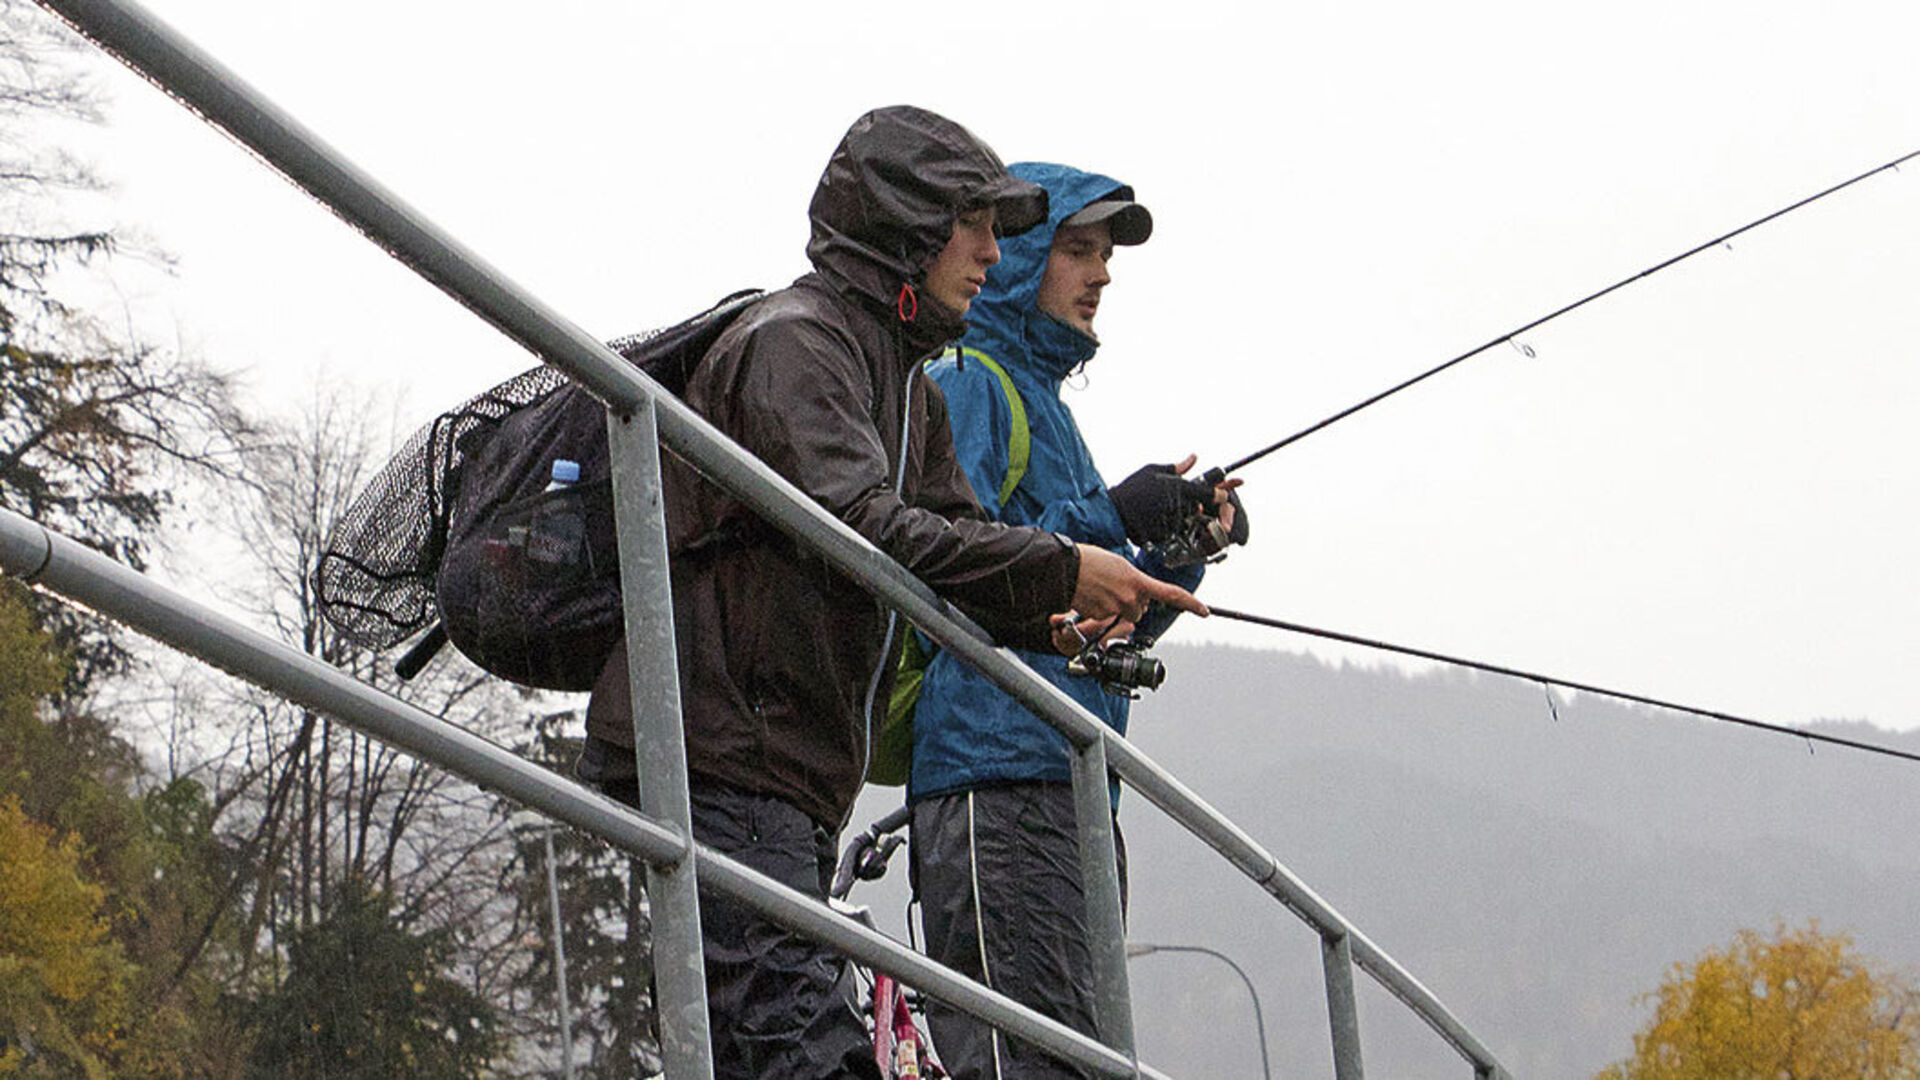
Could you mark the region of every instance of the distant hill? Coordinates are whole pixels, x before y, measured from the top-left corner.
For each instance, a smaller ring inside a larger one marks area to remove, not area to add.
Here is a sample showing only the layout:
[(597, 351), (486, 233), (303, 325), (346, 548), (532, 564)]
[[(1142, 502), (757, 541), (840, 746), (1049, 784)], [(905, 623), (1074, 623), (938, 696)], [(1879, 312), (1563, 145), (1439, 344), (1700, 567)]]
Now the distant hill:
[[(1169, 681), (1135, 709), (1134, 741), (1240, 825), (1440, 997), (1523, 1080), (1579, 1080), (1627, 1054), (1647, 1011), (1641, 1000), (1674, 964), (1729, 940), (1738, 929), (1818, 919), (1824, 929), (1852, 931), (1861, 950), (1890, 966), (1920, 971), (1920, 765), (1640, 708), (1590, 696), (1549, 700), (1540, 685), (1449, 670), (1411, 676), (1392, 670), (1328, 665), (1300, 653), (1215, 647), (1161, 647)], [(1279, 905), (1131, 792), (1122, 803), (1131, 870), (1130, 938), (1140, 942), (1205, 945), (1228, 953), (1254, 976), (1264, 1008), (1275, 1077), (1331, 1077), (1332, 1065), (1317, 938)], [(1132, 961), (1136, 1025), (1143, 1059), (1178, 1076), (1228, 1078), (1260, 1075), (1247, 989), (1215, 959), (1161, 953)], [(1465, 1063), (1363, 974), (1360, 1019), (1369, 1078), (1469, 1078)], [(1920, 753), (1920, 736), (1851, 722), (1826, 729)], [(890, 880), (864, 897), (897, 933), (902, 883)], [(862, 826), (899, 801), (897, 789), (871, 790), (853, 820)]]
[[(1637, 997), (1655, 987), (1669, 967), (1748, 928), (1817, 918), (1824, 928), (1855, 933), (1860, 949), (1892, 966), (1920, 969), (1920, 765), (1587, 696), (1549, 700), (1539, 684), (1447, 670), (1420, 675), (1323, 663), (1298, 653), (1170, 646), (1159, 650), (1171, 673), (1164, 689), (1135, 709), (1134, 741), (1243, 827), (1439, 996), (1521, 1078), (1582, 1078), (1626, 1054), (1647, 1010)], [(1316, 938), (1135, 795), (1122, 806), (1132, 865), (1131, 938), (1218, 947), (1256, 974), (1278, 1076), (1332, 1075)], [(1144, 1058), (1190, 1076), (1258, 1075), (1245, 987), (1207, 957), (1157, 955), (1134, 960), (1136, 1022)], [(1453, 1052), (1363, 976), (1362, 1026), (1369, 1077), (1469, 1076)], [(1920, 753), (1920, 736), (1853, 723), (1823, 729)]]

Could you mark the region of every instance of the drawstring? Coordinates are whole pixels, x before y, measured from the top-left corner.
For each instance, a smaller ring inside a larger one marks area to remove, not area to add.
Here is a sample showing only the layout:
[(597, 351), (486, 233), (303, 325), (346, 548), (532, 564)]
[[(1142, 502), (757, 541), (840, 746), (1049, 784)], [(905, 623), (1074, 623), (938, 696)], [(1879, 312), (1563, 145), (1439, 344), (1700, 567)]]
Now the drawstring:
[(917, 296), (911, 284), (904, 281), (896, 300), (896, 311), (900, 321), (909, 323), (914, 322), (917, 316)]

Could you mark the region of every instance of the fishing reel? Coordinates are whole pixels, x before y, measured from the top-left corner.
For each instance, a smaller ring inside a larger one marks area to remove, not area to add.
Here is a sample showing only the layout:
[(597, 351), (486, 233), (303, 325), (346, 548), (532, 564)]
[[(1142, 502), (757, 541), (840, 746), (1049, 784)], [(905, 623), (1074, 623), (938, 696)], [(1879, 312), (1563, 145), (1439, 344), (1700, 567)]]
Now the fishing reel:
[(1104, 643), (1092, 642), (1066, 664), (1068, 674), (1095, 678), (1105, 692), (1135, 700), (1141, 695), (1133, 691), (1137, 689), (1155, 690), (1163, 683), (1166, 673), (1164, 663), (1147, 654), (1148, 645), (1136, 643), (1128, 639), (1116, 639)]
[(1195, 497), (1181, 512), (1176, 523), (1165, 538), (1148, 546), (1159, 554), (1165, 566), (1175, 568), (1224, 560), (1229, 544), (1246, 544), (1249, 533), (1246, 513), (1236, 492), (1229, 492), (1228, 500), (1234, 511), (1234, 523), (1230, 530), (1216, 513), (1217, 506), (1211, 501), (1214, 487), (1225, 479), (1224, 471), (1215, 469), (1187, 482), (1194, 489)]
[(1148, 546), (1159, 554), (1164, 565), (1169, 568), (1179, 568), (1196, 564), (1218, 562), (1226, 557), (1226, 548), (1232, 540), (1231, 533), (1218, 518), (1201, 508), (1194, 508), (1185, 513), (1172, 534), (1166, 540)]
[(1183, 478), (1173, 465), (1151, 465), (1141, 468), (1108, 491), (1130, 540), (1155, 553), (1169, 569), (1222, 560), (1229, 544), (1246, 544), (1249, 533), (1245, 510), (1231, 484), (1226, 489), (1227, 504), (1233, 508), (1231, 527), (1222, 518), (1223, 511), (1216, 501), (1227, 474), (1216, 468), (1196, 478)]

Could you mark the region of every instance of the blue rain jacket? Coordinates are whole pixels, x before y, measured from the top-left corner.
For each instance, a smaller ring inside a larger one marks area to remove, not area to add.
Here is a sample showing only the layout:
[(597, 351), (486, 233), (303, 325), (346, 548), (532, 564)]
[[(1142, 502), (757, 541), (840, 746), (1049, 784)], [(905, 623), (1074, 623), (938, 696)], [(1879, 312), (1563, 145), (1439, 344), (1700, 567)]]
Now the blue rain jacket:
[[(1066, 376), (1093, 357), (1098, 342), (1038, 309), (1038, 296), (1052, 241), (1060, 222), (1093, 202), (1114, 194), (1131, 199), (1132, 191), (1113, 179), (1054, 164), (1017, 163), (1009, 171), (1046, 188), (1050, 197), (1048, 222), (1001, 243), (1002, 260), (988, 271), (986, 285), (968, 313), (963, 347), (988, 354), (1008, 372), (1023, 400), (1030, 431), (1030, 459), (1026, 473), (1003, 507), (997, 497), (1008, 472), (1012, 414), (1000, 379), (985, 366), (947, 352), (927, 368), (947, 398), (957, 457), (984, 509), (997, 520), (1051, 531), (1128, 556), (1145, 572), (1191, 589), (1199, 583), (1203, 566), (1168, 571), (1157, 557), (1133, 548), (1059, 387)], [(913, 719), (913, 756), (909, 801), (976, 787), (1018, 781), (1071, 781), (1071, 751), (1064, 737), (958, 658), (942, 651), (931, 660)], [(1123, 735), (1126, 731), (1130, 700), (1103, 691), (1094, 680), (1066, 673), (1066, 656), (1016, 649), (1019, 658)], [(1156, 606), (1136, 632), (1142, 638), (1162, 634), (1175, 613)]]

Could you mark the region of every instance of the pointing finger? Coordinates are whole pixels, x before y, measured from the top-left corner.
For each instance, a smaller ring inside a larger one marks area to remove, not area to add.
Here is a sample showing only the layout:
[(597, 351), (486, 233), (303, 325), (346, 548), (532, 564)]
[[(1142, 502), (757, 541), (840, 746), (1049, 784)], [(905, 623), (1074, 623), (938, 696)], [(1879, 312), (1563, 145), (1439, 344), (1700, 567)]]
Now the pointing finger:
[(1184, 589), (1169, 583), (1155, 581), (1156, 588), (1152, 591), (1151, 598), (1184, 611), (1204, 617), (1210, 614), (1206, 606), (1196, 597)]

